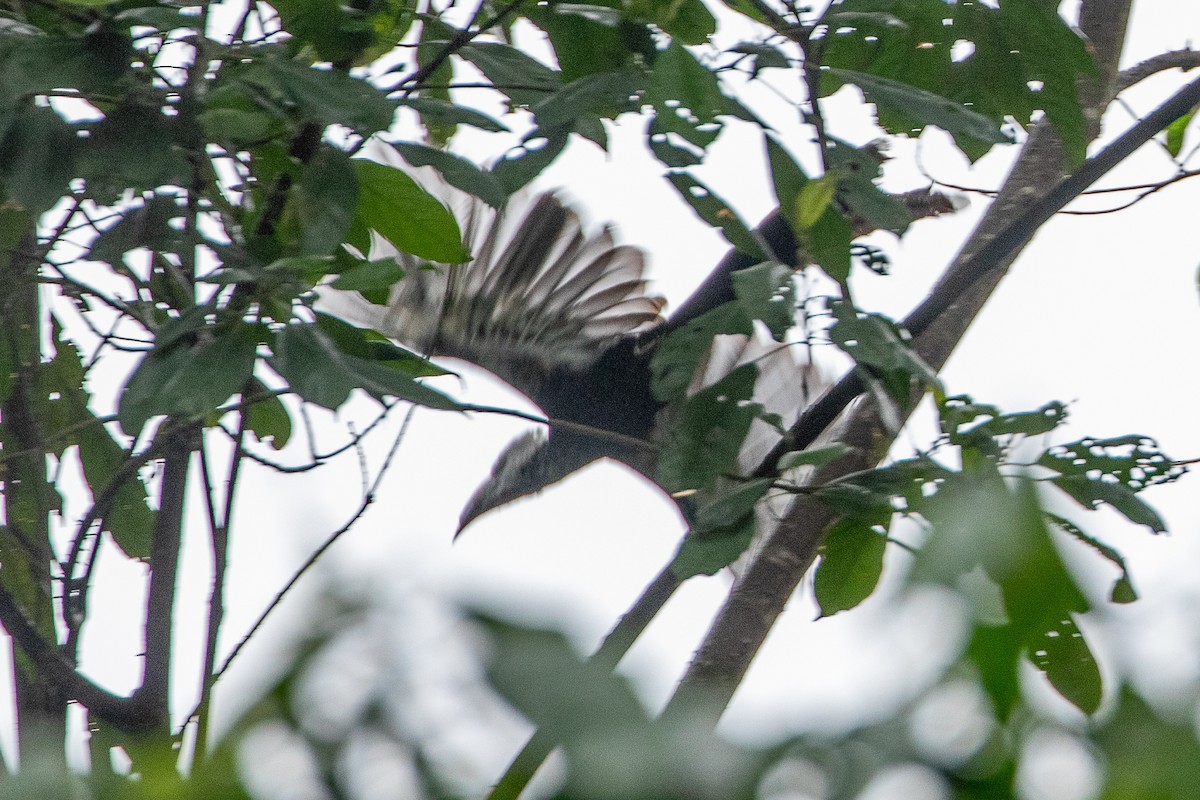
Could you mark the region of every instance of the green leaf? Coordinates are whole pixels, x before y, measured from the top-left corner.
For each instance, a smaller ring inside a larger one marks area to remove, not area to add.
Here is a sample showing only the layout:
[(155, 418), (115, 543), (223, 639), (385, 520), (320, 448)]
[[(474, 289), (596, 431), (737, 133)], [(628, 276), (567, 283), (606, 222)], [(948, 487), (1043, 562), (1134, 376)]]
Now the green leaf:
[(689, 397), (679, 412), (678, 419), (669, 432), (657, 465), (659, 483), (670, 492), (705, 488), (734, 469), (739, 452), (752, 423), (761, 411), (761, 406), (751, 401), (758, 372), (756, 365), (746, 364), (737, 368), (719, 381)]
[(703, 494), (695, 512), (695, 529), (703, 531), (721, 529), (740, 524), (744, 518), (753, 514), (756, 504), (772, 487), (774, 479), (767, 478), (754, 480), (722, 481), (718, 483), (717, 489)]
[(530, 134), (524, 141), (493, 166), (492, 172), (504, 188), (505, 192), (511, 194), (522, 188), (545, 170), (563, 150), (568, 140), (568, 134), (564, 131), (543, 131), (539, 129)]
[(1009, 142), (1010, 138), (991, 119), (951, 99), (890, 78), (846, 69), (830, 68), (826, 74), (844, 83), (854, 84), (862, 90), (867, 100), (896, 115), (911, 119), (919, 125), (933, 124), (954, 135), (967, 137), (988, 145)]
[(1173, 122), (1165, 129), (1166, 139), (1166, 150), (1174, 157), (1179, 157), (1183, 147), (1185, 133), (1196, 113), (1196, 107), (1189, 112)]
[(55, 345), (55, 357), (43, 366), (39, 379), (42, 424), (49, 430), (74, 430), (67, 438), (55, 438), (59, 459), (68, 447), (75, 445), (87, 485), (95, 502), (103, 505), (100, 517), (103, 530), (108, 531), (119, 548), (128, 556), (134, 558), (148, 558), (154, 515), (147, 502), (147, 493), (138, 470), (128, 471), (120, 485), (114, 483), (130, 456), (88, 407), (89, 399), (85, 384), (86, 375), (81, 357), (74, 343), (64, 335), (57, 319), (52, 320), (52, 334)]
[(732, 113), (733, 107), (725, 95), (715, 74), (697, 60), (694, 55), (678, 42), (672, 42), (656, 59), (646, 94), (647, 101), (654, 105), (660, 115), (671, 113), (678, 115), (688, 113), (697, 120), (697, 124), (714, 125), (718, 116)]
[[(282, 59), (264, 59), (260, 62), (271, 79), (271, 88), (278, 90), (308, 116), (324, 123), (344, 125), (365, 136), (387, 129), (391, 124), (397, 104), (367, 81), (340, 71), (310, 67), (300, 62)], [(257, 73), (251, 72), (245, 79), (253, 81)]]
[(467, 193), (478, 197), (494, 208), (500, 208), (506, 203), (508, 196), (501, 182), (491, 173), (485, 171), (461, 156), (442, 150), (411, 142), (395, 142), (391, 144), (408, 163), (416, 167), (430, 166), (436, 169), (449, 184)]
[(294, 323), (276, 332), (271, 365), (288, 383), (291, 389), (304, 399), (331, 410), (339, 408), (353, 389), (362, 389), (381, 401), (388, 397), (443, 410), (458, 410), (461, 406), (441, 393), (423, 385), (402, 370), (343, 351), (319, 324)]
[[(898, 375), (905, 378), (916, 378), (930, 385), (939, 385), (937, 373), (920, 358), (909, 344), (909, 338), (899, 326), (881, 315), (859, 313), (850, 304), (839, 300), (830, 307), (837, 321), (830, 331), (830, 340), (850, 355), (858, 365), (868, 368), (884, 375)], [(901, 382), (907, 387), (907, 379)]]
[[(564, 79), (569, 82), (591, 74), (621, 70), (633, 60), (633, 50), (639, 48), (644, 37), (629, 36), (631, 27), (645, 32), (644, 27), (623, 20), (620, 10), (601, 5), (592, 5), (580, 3), (558, 3), (552, 5), (532, 7), (528, 11), (529, 20), (546, 31), (553, 48)], [(648, 47), (653, 50), (652, 42)]]
[(713, 575), (736, 561), (750, 545), (756, 531), (755, 507), (773, 486), (773, 479), (736, 480), (719, 478), (713, 487), (682, 499), (685, 506), (694, 509), (688, 516), (693, 522), (691, 530), (681, 543), (670, 568), (681, 581), (696, 575)]
[(352, 162), (358, 178), (359, 196), (357, 211), (358, 222), (367, 228), (373, 229), (390, 241), (401, 251), (435, 262), (452, 264), (467, 262), (471, 256), (462, 243), (462, 235), (453, 214), (422, 188), (405, 171), (363, 159), (356, 159)]
[(648, 20), (673, 38), (672, 47), (677, 46), (676, 42), (685, 45), (701, 45), (707, 43), (708, 38), (716, 32), (716, 20), (701, 0), (634, 0), (629, 4), (627, 14)]
[(782, 455), (778, 463), (778, 469), (782, 471), (804, 466), (821, 466), (843, 456), (853, 450), (849, 446), (841, 443), (837, 443), (822, 447), (812, 447), (802, 451), (791, 451)]
[(377, 290), (388, 289), (405, 277), (406, 271), (391, 257), (362, 263), (344, 272), (331, 284), (332, 288), (340, 290), (366, 292)]
[(92, 245), (88, 259), (105, 262), (119, 270), (123, 268), (123, 255), (127, 252), (142, 246), (152, 250), (171, 250), (179, 240), (179, 232), (172, 224), (172, 220), (178, 219), (183, 214), (175, 198), (163, 195), (153, 195), (141, 205), (128, 210), (117, 222), (101, 232)]
[[(777, 341), (782, 341), (786, 333), (795, 323), (795, 291), (792, 279), (792, 271), (784, 265), (774, 262), (767, 262), (734, 272), (731, 277), (738, 304), (749, 319), (762, 321), (771, 332)], [(744, 327), (738, 332), (745, 332)]]
[(1051, 684), (1062, 696), (1086, 714), (1093, 714), (1099, 707), (1102, 697), (1102, 681), (1098, 665), (1082, 634), (1071, 617), (1067, 615), (1039, 636), (1029, 642), (1029, 660), (1043, 672)]
[(843, 284), (848, 280), (851, 267), (851, 244), (853, 232), (849, 223), (835, 206), (827, 206), (824, 212), (810, 228), (801, 232), (801, 250), (831, 278), (839, 283)]
[(600, 117), (613, 118), (630, 107), (630, 99), (637, 89), (633, 75), (625, 70), (585, 75), (571, 82), (535, 105), (532, 110), (539, 126), (546, 129), (551, 129), (574, 125), (578, 119)]
[(125, 75), (132, 52), (129, 35), (105, 26), (98, 26), (81, 36), (42, 35), (30, 37), (16, 36), (6, 37), (7, 50), (3, 65), (3, 94), (6, 103), (66, 87), (86, 92), (105, 89)]
[(1190, 719), (1169, 714), (1160, 715), (1128, 687), (1122, 692), (1114, 717), (1093, 734), (1095, 745), (1099, 748), (1104, 764), (1104, 783), (1099, 788), (1098, 800), (1191, 800), (1200, 781), (1200, 750), (1194, 724)]
[(730, 302), (704, 314), (668, 335), (655, 351), (651, 362), (652, 388), (655, 397), (662, 402), (670, 402), (683, 397), (695, 374), (698, 365), (711, 348), (713, 339), (718, 334), (741, 334), (750, 335), (753, 331), (752, 321), (738, 302)]
[(80, 151), (84, 174), (88, 179), (89, 190), (94, 190), (98, 181), (107, 182), (116, 194), (129, 187), (152, 188), (166, 184), (180, 185), (186, 182), (191, 170), (183, 151), (174, 141), (181, 124), (178, 119), (172, 119), (138, 101), (129, 100), (108, 111), (104, 119), (93, 130), (88, 140), (88, 146)]
[(340, 4), (335, 0), (275, 0), (272, 5), (278, 13), (284, 30), (298, 41), (312, 46), (321, 61), (354, 63), (373, 42), (373, 28), (357, 6)]
[(767, 135), (765, 139), (768, 163), (777, 200), (784, 217), (795, 231), (798, 227), (798, 205), (801, 194), (810, 180), (803, 169), (791, 155), (773, 136)]
[(647, 144), (655, 156), (666, 166), (673, 169), (685, 168), (702, 163), (705, 147), (715, 138), (715, 134), (702, 145), (694, 145), (688, 138), (664, 127), (661, 115), (654, 115), (647, 128)]
[(750, 546), (756, 531), (756, 521), (753, 513), (748, 513), (725, 527), (692, 530), (684, 538), (671, 564), (671, 570), (680, 581), (699, 575), (714, 575), (734, 563)]
[(821, 558), (814, 576), (814, 591), (820, 612), (819, 617), (826, 617), (854, 608), (874, 592), (882, 573), (887, 537), (872, 526), (855, 519), (841, 519), (830, 528), (821, 547)]
[(259, 442), (268, 443), (275, 450), (281, 450), (290, 440), (292, 429), (290, 414), (280, 398), (271, 393), (257, 378), (252, 378), (247, 401), (254, 401), (242, 411), (246, 416), (245, 425), (247, 430), (251, 432)]
[(54, 111), (47, 107), (27, 105), (14, 116), (0, 147), (0, 171), (7, 194), (35, 216), (49, 210), (68, 190), (68, 182), (76, 175), (77, 140), (72, 130)]
[(804, 185), (797, 200), (794, 220), (798, 229), (803, 230), (811, 228), (825, 213), (829, 209), (837, 190), (838, 184), (837, 175), (827, 173), (819, 178), (811, 181)]
[(406, 98), (400, 101), (400, 106), (411, 108), (418, 113), (426, 124), (430, 122), (468, 125), (490, 132), (508, 132), (509, 128), (494, 118), (474, 109), (433, 97), (421, 96)]
[(227, 330), (202, 332), (192, 344), (180, 343), (164, 351), (154, 350), (146, 355), (127, 381), (120, 398), (118, 416), (121, 426), (128, 435), (136, 436), (150, 418), (161, 415), (176, 415), (194, 419), (204, 417), (241, 390), (250, 376), (256, 359), (257, 341), (243, 325), (237, 325)]
[(476, 41), (465, 45), (457, 51), (457, 55), (470, 62), (502, 93), (508, 96), (519, 105), (532, 107), (549, 95), (558, 90), (561, 85), (561, 74), (518, 49), (506, 44)]
[(1086, 508), (1095, 509), (1102, 503), (1110, 505), (1133, 523), (1146, 526), (1154, 533), (1166, 533), (1166, 527), (1161, 517), (1147, 504), (1135, 495), (1133, 490), (1121, 484), (1107, 482), (1076, 475), (1064, 475), (1052, 478), (1051, 482)]
[(328, 146), (321, 146), (309, 163), (305, 164), (299, 179), (289, 192), (278, 233), (290, 254), (324, 256), (333, 253), (347, 238), (362, 193), (355, 168), (357, 162), (352, 162), (341, 150)]
[(675, 172), (666, 177), (702, 220), (712, 226), (720, 229), (730, 243), (740, 251), (759, 261), (771, 260), (747, 225), (727, 203), (697, 179), (687, 173)]
[(1065, 475), (1089, 477), (1094, 476), (1104, 477), (1137, 491), (1149, 486), (1173, 482), (1185, 473), (1186, 467), (1177, 464), (1159, 449), (1153, 438), (1136, 435), (1098, 439), (1089, 437), (1073, 442), (1053, 446), (1039, 457), (1037, 464)]
[(774, 68), (790, 69), (792, 65), (791, 59), (779, 49), (771, 45), (754, 42), (746, 42), (731, 48), (731, 52), (739, 53), (751, 56), (751, 71), (752, 77), (756, 76), (761, 69)]

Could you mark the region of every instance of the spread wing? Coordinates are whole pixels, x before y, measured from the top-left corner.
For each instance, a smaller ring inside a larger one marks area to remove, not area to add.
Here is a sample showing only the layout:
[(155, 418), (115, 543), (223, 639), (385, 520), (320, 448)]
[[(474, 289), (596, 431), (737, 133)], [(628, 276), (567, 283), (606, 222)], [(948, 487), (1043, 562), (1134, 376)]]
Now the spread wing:
[(456, 216), (473, 260), (459, 265), (432, 264), (399, 251), (383, 237), (373, 234), (370, 258), (394, 257), (407, 273), (392, 289), (386, 306), (373, 305), (356, 293), (322, 290), (322, 308), (354, 322), (370, 326), (416, 350), (429, 354), (462, 358), (488, 369), (527, 395), (536, 396), (539, 384), (552, 369), (585, 370), (617, 340), (661, 324), (664, 299), (647, 292), (645, 256), (640, 248), (616, 244), (609, 226), (594, 233), (586, 232), (578, 214), (553, 193), (518, 194), (500, 211), (446, 184), (432, 169), (410, 169), (421, 184)]

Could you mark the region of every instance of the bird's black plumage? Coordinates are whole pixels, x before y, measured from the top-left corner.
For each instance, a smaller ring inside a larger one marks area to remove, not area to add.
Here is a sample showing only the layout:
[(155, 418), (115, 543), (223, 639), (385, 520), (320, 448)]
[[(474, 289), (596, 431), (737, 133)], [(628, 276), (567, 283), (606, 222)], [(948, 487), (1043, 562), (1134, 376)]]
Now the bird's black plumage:
[[(577, 214), (554, 193), (519, 195), (499, 212), (444, 183), (431, 169), (412, 172), (457, 216), (473, 260), (463, 265), (427, 265), (377, 238), (370, 257), (394, 256), (408, 273), (392, 290), (387, 306), (372, 305), (356, 294), (324, 291), (323, 301), (332, 312), (375, 329), (429, 355), (460, 357), (488, 369), (531, 398), (556, 425), (548, 437), (538, 432), (513, 441), (463, 512), (462, 526), (492, 508), (533, 493), (600, 458), (611, 456), (653, 478), (653, 448), (635, 446), (603, 432), (653, 443), (664, 408), (651, 392), (650, 361), (658, 345), (668, 334), (734, 298), (732, 274), (758, 262), (734, 249), (715, 267), (702, 285), (669, 319), (662, 316), (663, 300), (647, 292), (644, 254), (637, 248), (616, 244), (609, 228), (587, 234)], [(788, 350), (745, 341), (713, 358), (727, 369), (748, 358), (760, 358), (760, 370), (775, 369), (775, 393), (788, 398), (785, 412), (798, 413), (812, 389), (812, 365), (796, 362)], [(800, 267), (795, 237), (786, 221), (775, 212), (756, 231), (761, 243), (779, 262)], [(788, 389), (792, 380), (805, 391)]]

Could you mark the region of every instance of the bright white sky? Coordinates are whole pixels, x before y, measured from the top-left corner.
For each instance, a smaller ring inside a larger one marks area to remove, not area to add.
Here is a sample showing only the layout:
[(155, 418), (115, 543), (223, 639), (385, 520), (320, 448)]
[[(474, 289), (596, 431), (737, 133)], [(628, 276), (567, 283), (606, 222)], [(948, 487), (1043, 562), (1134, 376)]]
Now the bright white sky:
[[(450, 542), (459, 511), (504, 444), (524, 426), (514, 421), (419, 411), (376, 503), (266, 631), (218, 691), (228, 713), (282, 659), (281, 642), (308, 622), (303, 597), (324, 580), (379, 598), (430, 596), (487, 604), (535, 622), (565, 627), (588, 652), (671, 555), (684, 529), (672, 505), (638, 477), (615, 465), (596, 465), (548, 492), (480, 520), (455, 544)], [(1054, 398), (1072, 403), (1065, 439), (1135, 433), (1154, 436), (1174, 458), (1200, 457), (1195, 412), (1200, 373), (1188, 354), (1200, 337), (1200, 306), (1195, 284), (1200, 232), (1190, 213), (1200, 198), (1200, 187), (1184, 182), (1116, 215), (1057, 218), (1025, 252), (944, 373), (947, 387), (1009, 410), (1028, 410)], [(755, 741), (884, 714), (929, 679), (954, 645), (956, 616), (930, 593), (901, 598), (885, 589), (855, 611), (816, 623), (807, 583), (775, 629), (725, 717), (730, 734)], [(1142, 602), (1093, 616), (1084, 630), (1101, 647), (1107, 673), (1131, 671), (1165, 693), (1200, 675), (1200, 584), (1191, 565), (1200, 563), (1195, 477), (1147, 494), (1169, 523), (1173, 535), (1155, 539), (1106, 512), (1074, 516), (1127, 554)], [(613, 133), (611, 155), (576, 145), (543, 178), (545, 187), (563, 186), (591, 220), (614, 220), (621, 239), (648, 249), (659, 289), (676, 305), (727, 249), (679, 200), (641, 146), (640, 119)], [(309, 552), (344, 521), (362, 496), (358, 459), (351, 454), (314, 473), (282, 479), (255, 473), (243, 488), (234, 528), (224, 646), (228, 650)], [(651, 707), (664, 702), (729, 587), (728, 577), (690, 581), (623, 664)], [(971, 209), (955, 217), (917, 224), (901, 244), (880, 240), (894, 257), (893, 277), (857, 276), (856, 293), (862, 304), (899, 317), (921, 298), (956, 251), (987, 203), (975, 197)], [(121, 691), (136, 681), (142, 576), (109, 555), (93, 608), (120, 608), (112, 625), (92, 625), (85, 643), (85, 668), (101, 683)], [(760, 140), (748, 129), (729, 126), (702, 176), (752, 222), (771, 206)], [(1200, 6), (1168, 0), (1136, 2), (1125, 63), (1185, 45), (1200, 32)], [(998, 186), (1015, 150), (1001, 148), (972, 168), (933, 131), (920, 142), (926, 169), (946, 182), (983, 187)], [(186, 547), (179, 664), (198, 664), (209, 556), (200, 534)], [(473, 402), (531, 408), (490, 376), (464, 368), (464, 385), (446, 388)], [(1174, 169), (1165, 154), (1149, 146), (1108, 183), (1168, 177)], [(872, 139), (863, 110), (833, 102), (827, 112), (838, 135), (860, 142)], [(795, 117), (766, 93), (747, 89), (744, 99), (768, 114), (797, 150)], [(913, 144), (896, 145), (887, 188), (898, 190), (924, 185), (911, 167)], [(1183, 80), (1177, 73), (1156, 78), (1127, 98), (1134, 111), (1145, 112)], [(176, 687), (177, 714), (191, 708), (198, 679), (183, 669)], [(338, 440), (337, 427), (370, 411), (365, 403), (321, 431), (325, 449)], [(909, 445), (922, 446), (931, 430), (928, 413), (906, 434)], [(1117, 108), (1105, 123), (1110, 136), (1130, 124), (1130, 114)], [(1094, 572), (1096, 596), (1103, 596), (1114, 576), (1102, 566)], [(366, 456), (374, 476), (387, 443), (384, 435)], [(1096, 563), (1068, 544), (1073, 561)]]

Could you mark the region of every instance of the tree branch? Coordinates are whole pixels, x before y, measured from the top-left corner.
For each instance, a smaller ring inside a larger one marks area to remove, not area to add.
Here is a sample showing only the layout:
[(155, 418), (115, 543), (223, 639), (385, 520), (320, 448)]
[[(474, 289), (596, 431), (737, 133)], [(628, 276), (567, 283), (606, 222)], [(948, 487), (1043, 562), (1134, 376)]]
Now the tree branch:
[[(1200, 81), (1190, 85), (1061, 183), (1062, 153), (1053, 129), (1040, 123), (1021, 154), (1000, 195), (937, 287), (906, 322), (924, 333), (915, 344), (919, 353), (936, 369), (941, 368), (1022, 247), (1054, 212), (1175, 118), (1200, 101)], [(672, 713), (699, 699), (723, 709), (780, 613), (813, 561), (833, 514), (816, 500), (799, 495), (777, 529), (737, 583), (706, 636), (666, 711)], [(1082, 84), (1079, 91), (1092, 137), (1099, 132), (1099, 119), (1113, 92), (1117, 62), (1123, 43), (1131, 0), (1084, 0), (1079, 24), (1095, 47), (1101, 81)], [(817, 471), (818, 484), (873, 465), (885, 454), (891, 438), (873, 403), (865, 403), (851, 416), (844, 440), (853, 452)], [(859, 394), (856, 376), (845, 377), (821, 402), (822, 430)], [(817, 410), (797, 422), (804, 439), (814, 437)], [(1043, 195), (1039, 186), (1055, 187)]]
[(1122, 71), (1116, 80), (1115, 87), (1116, 92), (1120, 93), (1134, 85), (1158, 73), (1172, 69), (1180, 69), (1186, 71), (1200, 67), (1200, 50), (1189, 48), (1162, 53), (1152, 57)]
[(171, 647), (173, 635), (173, 608), (177, 579), (178, 558), (182, 539), (183, 511), (191, 456), (197, 445), (198, 430), (193, 423), (176, 423), (183, 427), (163, 431), (158, 435), (170, 437), (166, 445), (158, 511), (153, 528), (150, 558), (150, 583), (147, 595), (145, 626), (145, 648), (142, 683), (131, 698), (139, 708), (139, 723), (148, 729), (159, 728), (169, 731), (169, 698)]
[(100, 718), (118, 725), (123, 725), (128, 722), (131, 705), (129, 699), (111, 693), (98, 686), (77, 672), (71, 662), (58, 650), (57, 646), (45, 640), (10, 592), (0, 584), (0, 622), (13, 641), (47, 679), (51, 682), (66, 696), (79, 702)]

